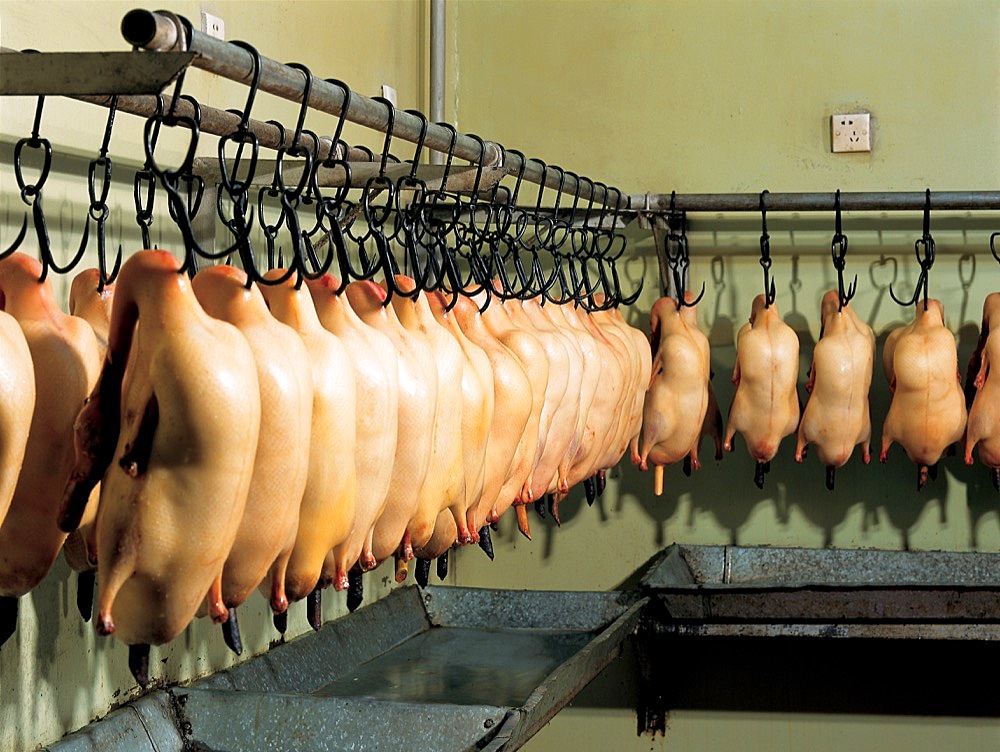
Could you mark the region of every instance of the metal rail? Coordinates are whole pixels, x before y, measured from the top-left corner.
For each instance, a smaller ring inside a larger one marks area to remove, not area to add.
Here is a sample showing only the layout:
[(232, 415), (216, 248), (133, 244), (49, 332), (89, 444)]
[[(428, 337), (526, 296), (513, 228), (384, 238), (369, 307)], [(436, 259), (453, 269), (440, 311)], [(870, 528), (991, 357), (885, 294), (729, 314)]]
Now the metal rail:
[[(117, 111), (148, 118), (158, 111), (165, 111), (170, 107), (171, 96), (163, 95), (118, 95)], [(229, 110), (222, 110), (206, 105), (200, 105), (200, 131), (222, 137), (233, 133), (240, 126), (241, 118)], [(248, 128), (257, 138), (262, 147), (276, 149), (291, 145), (294, 134), (291, 130), (284, 130), (273, 124), (259, 121), (251, 118), (248, 122)], [(111, 107), (112, 97), (106, 95), (72, 94), (63, 94), (75, 100), (106, 107)], [(368, 161), (372, 158), (368, 152), (351, 146), (346, 155), (336, 155), (350, 161)], [(193, 105), (187, 99), (179, 99), (175, 107), (176, 114), (183, 117), (193, 117), (195, 113)], [(331, 138), (320, 136), (318, 158), (326, 159), (332, 147)], [(311, 150), (317, 146), (312, 134), (303, 132), (300, 144)], [(26, 54), (13, 49), (1, 47), (0, 54), (17, 56)], [(45, 59), (48, 53), (31, 53), (32, 59)], [(56, 53), (72, 55), (77, 53)]]
[[(198, 53), (192, 64), (196, 67), (246, 85), (252, 84), (255, 60), (250, 52), (234, 44), (218, 40), (193, 29), (188, 21), (174, 14), (136, 9), (126, 14), (121, 23), (122, 36), (133, 46), (151, 51), (169, 51), (186, 50)], [(524, 180), (568, 193), (588, 201), (593, 196), (595, 202), (619, 208), (627, 207), (627, 196), (609, 188), (532, 159), (523, 164), (521, 158), (506, 151), (498, 144), (487, 141), (484, 145), (471, 135), (457, 134), (443, 125), (428, 123), (423, 147), (440, 152), (451, 153), (454, 157), (522, 174)], [(260, 60), (260, 90), (298, 103), (302, 102), (305, 80), (301, 71), (262, 56)], [(349, 121), (385, 133), (389, 127), (389, 114), (385, 104), (352, 92), (346, 117)], [(309, 107), (339, 117), (345, 101), (345, 92), (339, 87), (317, 77), (313, 82), (309, 102)], [(424, 129), (423, 121), (415, 115), (401, 110), (395, 112), (391, 137), (417, 143)]]
[[(652, 214), (663, 214), (671, 211), (698, 212), (759, 212), (761, 208), (761, 194), (749, 193), (734, 193), (650, 194), (631, 194), (628, 202), (633, 211)], [(841, 192), (840, 197), (841, 211), (922, 211), (927, 203), (926, 192)], [(773, 193), (767, 192), (764, 198), (764, 206), (768, 212), (809, 212), (818, 211), (831, 212), (835, 210), (835, 192)], [(930, 191), (930, 207), (931, 211), (954, 210), (1000, 210), (1000, 191)]]

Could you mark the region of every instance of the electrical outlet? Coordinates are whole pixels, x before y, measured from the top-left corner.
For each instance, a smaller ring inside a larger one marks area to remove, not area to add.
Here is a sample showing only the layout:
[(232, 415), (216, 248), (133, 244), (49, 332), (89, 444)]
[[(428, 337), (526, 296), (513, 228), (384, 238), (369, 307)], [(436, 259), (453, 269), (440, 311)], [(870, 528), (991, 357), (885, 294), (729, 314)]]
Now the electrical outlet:
[(853, 113), (851, 114), (835, 114), (831, 118), (832, 151), (836, 153), (845, 152), (871, 152), (871, 144), (870, 113)]
[(397, 93), (396, 89), (388, 84), (383, 83), (381, 86), (381, 96), (392, 103), (393, 107), (397, 107)]
[(201, 31), (211, 37), (224, 41), (225, 39), (225, 28), (224, 21), (219, 17), (213, 15), (203, 11), (201, 13)]

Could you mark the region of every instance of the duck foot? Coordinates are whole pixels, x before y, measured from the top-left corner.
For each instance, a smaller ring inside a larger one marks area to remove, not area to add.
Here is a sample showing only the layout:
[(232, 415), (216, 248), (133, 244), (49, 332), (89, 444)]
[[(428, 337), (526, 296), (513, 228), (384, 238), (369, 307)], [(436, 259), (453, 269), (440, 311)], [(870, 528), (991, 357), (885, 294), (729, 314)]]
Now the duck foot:
[(449, 552), (447, 550), (437, 558), (436, 570), (439, 580), (446, 580), (448, 573), (448, 566)]
[(286, 634), (288, 621), (287, 610), (280, 613), (275, 613), (272, 618), (275, 629), (282, 635)]
[(14, 597), (6, 597), (0, 596), (0, 647), (13, 635), (16, 630), (18, 617), (18, 598)]
[(348, 574), (347, 602), (347, 606), (350, 612), (354, 611), (362, 604), (364, 595), (363, 580), (363, 573), (357, 569), (352, 569)]
[(514, 506), (518, 528), (522, 535), (529, 540), (531, 539), (530, 525), (525, 505), (517, 504)]
[(224, 641), (231, 651), (238, 656), (242, 655), (243, 649), (242, 642), (237, 617), (236, 608), (228, 608), (228, 619), (221, 626)]
[(558, 527), (561, 527), (561, 519), (559, 513), (559, 506), (563, 495), (549, 494), (547, 497), (547, 502), (550, 514)]
[(403, 583), (406, 579), (408, 572), (408, 561), (405, 556), (397, 555), (395, 559), (395, 576), (394, 578), (397, 583)]
[(596, 477), (597, 495), (598, 497), (602, 496), (606, 487), (606, 470), (598, 470)]
[(128, 646), (128, 663), (130, 671), (140, 686), (144, 689), (149, 685), (149, 662), (150, 646), (147, 644), (134, 644)]
[(836, 467), (829, 464), (826, 468), (826, 488), (832, 492), (835, 488), (835, 481)]
[(428, 584), (430, 572), (431, 560), (429, 559), (418, 558), (414, 573), (417, 584), (422, 588), (426, 588)]
[(588, 506), (592, 506), (596, 498), (596, 487), (594, 477), (593, 475), (583, 481), (586, 498)]
[(96, 576), (96, 571), (89, 571), (87, 572), (79, 572), (77, 580), (77, 594), (76, 601), (79, 612), (84, 621), (89, 623), (92, 617)]
[(317, 587), (307, 595), (307, 621), (314, 631), (319, 631), (322, 626), (323, 621), (322, 616), (322, 589)]
[[(492, 562), (494, 559), (494, 551), (490, 531), (488, 526), (483, 526), (479, 532), (479, 546), (486, 554)], [(536, 501), (536, 509), (538, 503)]]

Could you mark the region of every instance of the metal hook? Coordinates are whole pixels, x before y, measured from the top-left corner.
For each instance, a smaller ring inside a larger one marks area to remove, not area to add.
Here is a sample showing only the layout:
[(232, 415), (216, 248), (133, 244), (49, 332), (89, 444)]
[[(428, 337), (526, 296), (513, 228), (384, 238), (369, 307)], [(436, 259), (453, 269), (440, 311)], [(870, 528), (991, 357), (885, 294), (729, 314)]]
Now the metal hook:
[(897, 304), (904, 306), (914, 304), (918, 301), (922, 289), (923, 294), (924, 310), (928, 310), (928, 286), (929, 272), (935, 260), (935, 243), (930, 233), (930, 221), (931, 191), (927, 188), (925, 196), (925, 205), (923, 213), (923, 236), (915, 242), (914, 249), (915, 255), (921, 270), (911, 299), (905, 302), (896, 297), (890, 284), (890, 295)]
[(765, 308), (770, 307), (774, 302), (776, 298), (776, 291), (774, 282), (770, 277), (770, 271), (771, 262), (769, 242), (769, 236), (767, 230), (765, 198), (769, 191), (765, 189), (761, 192), (759, 202), (762, 221), (762, 233), (760, 237), (760, 254), (761, 252), (760, 264), (763, 270), (764, 284)]
[(451, 132), (451, 136), (439, 193), (447, 190), (447, 184), (451, 168), (457, 141), (457, 131), (455, 127), (448, 123), (444, 122), (440, 122), (436, 124), (447, 129)]
[(996, 246), (996, 241), (999, 236), (1000, 238), (1000, 231), (991, 234), (989, 242), (991, 253), (996, 260), (1000, 263), (1000, 256), (998, 253)]
[[(89, 222), (85, 221), (83, 235), (79, 249), (66, 266), (56, 264), (52, 251), (44, 213), (42, 191), (50, 171), (52, 160), (52, 146), (49, 140), (40, 136), (40, 128), (45, 96), (38, 96), (31, 136), (18, 140), (14, 150), (14, 164), (15, 174), (22, 201), (31, 207), (32, 219), (39, 248), (39, 253), (42, 269), (39, 281), (44, 282), (50, 268), (59, 273), (66, 273), (71, 270), (78, 264), (84, 253), (89, 239)], [(22, 152), (26, 146), (31, 149), (40, 149), (42, 153), (42, 164), (38, 176), (33, 183), (26, 181), (23, 174), (22, 161)], [(12, 246), (4, 251), (4, 255), (11, 253), (20, 245), (26, 234), (27, 216), (25, 215), (22, 231)], [(24, 52), (38, 52), (32, 49)]]
[[(688, 240), (686, 233), (686, 213), (682, 211), (676, 211), (675, 204), (676, 191), (671, 193), (671, 202), (668, 217), (668, 234), (665, 240), (665, 249), (668, 264), (671, 269), (679, 308), (696, 306), (703, 299), (706, 289), (704, 281), (700, 292), (696, 298), (690, 302), (687, 301), (685, 279), (690, 267)], [(674, 243), (677, 249), (675, 254), (670, 253), (670, 243)], [(679, 233), (675, 230), (679, 226)]]
[(838, 280), (838, 311), (842, 311), (844, 306), (854, 297), (857, 287), (857, 275), (855, 275), (853, 283), (845, 290), (844, 273), (848, 240), (842, 231), (841, 193), (838, 188), (835, 195), (835, 231), (831, 245), (831, 254), (834, 266), (837, 272)]
[(383, 97), (373, 97), (373, 101), (378, 102), (386, 106), (387, 112), (387, 122), (384, 142), (383, 145), (379, 170), (379, 177), (384, 178), (387, 164), (387, 160), (390, 152), (390, 146), (393, 135), (395, 116), (395, 106), (387, 99)]
[[(105, 286), (112, 283), (120, 270), (123, 257), (123, 250), (120, 243), (113, 269), (109, 275), (107, 270), (106, 247), (106, 223), (109, 216), (107, 201), (112, 179), (112, 161), (108, 154), (111, 135), (118, 103), (118, 95), (111, 98), (104, 136), (98, 157), (90, 162), (88, 170), (88, 189), (90, 201), (88, 216), (95, 221), (97, 227), (98, 249), (98, 292), (103, 292)], [(98, 168), (102, 168), (102, 180), (100, 190), (97, 190), (96, 175)]]
[[(215, 253), (210, 253), (201, 247), (196, 238), (192, 223), (191, 206), (181, 194), (177, 186), (180, 179), (190, 173), (200, 134), (200, 108), (193, 98), (188, 97), (194, 107), (195, 117), (185, 117), (167, 114), (156, 113), (145, 122), (143, 143), (148, 168), (158, 179), (166, 192), (171, 215), (180, 230), (185, 248), (185, 260), (178, 273), (196, 273), (196, 254), (211, 259), (223, 258), (237, 250), (249, 237), (250, 227), (229, 247)], [(159, 166), (154, 155), (155, 140), (154, 133), (158, 135), (161, 125), (187, 128), (191, 134), (186, 154), (178, 169), (166, 169)]]

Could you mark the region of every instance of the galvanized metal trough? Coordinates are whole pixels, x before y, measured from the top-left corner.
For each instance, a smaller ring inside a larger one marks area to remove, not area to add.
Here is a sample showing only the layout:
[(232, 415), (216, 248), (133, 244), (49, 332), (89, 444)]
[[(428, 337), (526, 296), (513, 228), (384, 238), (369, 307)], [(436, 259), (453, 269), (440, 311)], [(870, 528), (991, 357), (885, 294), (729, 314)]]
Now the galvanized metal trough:
[(228, 670), (188, 685), (156, 690), (46, 749), (52, 752), (259, 752), (283, 750), (425, 750), (432, 752), (517, 749), (620, 653), (623, 640), (634, 630), (645, 602), (637, 593), (585, 593), (473, 590), (463, 588), (411, 586), (335, 622)]
[(819, 549), (674, 545), (669, 547), (642, 580), (642, 589), (655, 600), (645, 622), (655, 622), (656, 631), (685, 635), (866, 637), (910, 639), (1000, 639), (1000, 554), (972, 552), (917, 552), (853, 549)]

